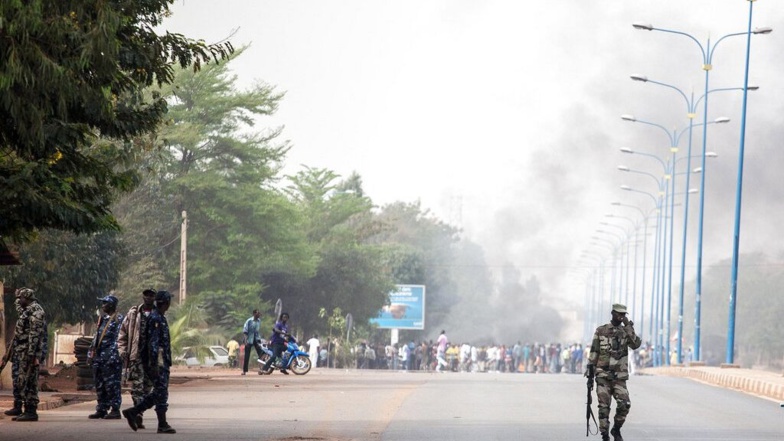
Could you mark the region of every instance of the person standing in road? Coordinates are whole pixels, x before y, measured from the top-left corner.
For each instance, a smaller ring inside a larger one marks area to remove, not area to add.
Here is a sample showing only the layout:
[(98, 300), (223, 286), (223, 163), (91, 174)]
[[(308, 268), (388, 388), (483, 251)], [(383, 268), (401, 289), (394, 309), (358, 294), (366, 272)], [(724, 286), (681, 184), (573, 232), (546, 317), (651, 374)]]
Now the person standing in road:
[[(150, 393), (153, 389), (152, 380), (144, 376), (144, 370), (141, 363), (140, 341), (141, 337), (147, 330), (149, 319), (154, 309), (156, 290), (146, 288), (143, 292), (143, 303), (129, 309), (121, 324), (118, 339), (118, 348), (121, 360), (125, 366), (127, 378), (131, 383), (131, 394), (134, 405), (140, 404), (146, 394)], [(144, 429), (143, 418), (143, 412), (138, 412), (136, 422), (137, 428)]]
[[(8, 347), (0, 363), (0, 372), (4, 369), (8, 362), (10, 361), (12, 365), (11, 377), (13, 386), (12, 391), (14, 399), (12, 408), (4, 411), (4, 414), (10, 416), (17, 417), (23, 413), (23, 401), (22, 391), (19, 387), (18, 376), (19, 378), (19, 363), (18, 358), (14, 355), (13, 344), (13, 338), (12, 338), (10, 347)], [(15, 297), (14, 305), (18, 317), (21, 315), (23, 311), (19, 303), (19, 298)]]
[(598, 402), (599, 429), (603, 441), (610, 441), (608, 432), (611, 401), (614, 396), (616, 403), (616, 409), (613, 427), (609, 432), (613, 437), (615, 441), (623, 441), (620, 430), (626, 420), (631, 404), (626, 384), (628, 377), (628, 352), (641, 346), (641, 339), (636, 334), (633, 327), (633, 322), (628, 319), (626, 306), (621, 304), (613, 304), (610, 323), (597, 327), (593, 337), (585, 375), (591, 383), (595, 377)]
[(169, 425), (166, 418), (168, 407), (168, 392), (170, 369), (172, 362), (170, 337), (168, 324), (165, 315), (171, 305), (171, 294), (167, 291), (158, 291), (155, 296), (155, 307), (147, 321), (146, 328), (140, 336), (140, 358), (145, 377), (150, 379), (153, 383), (153, 390), (145, 395), (139, 403), (130, 408), (123, 410), (122, 414), (126, 419), (129, 425), (135, 432), (138, 428), (137, 417), (154, 406), (158, 420), (158, 433), (175, 434), (176, 430)]
[[(262, 372), (265, 374), (272, 374), (272, 364), (276, 359), (280, 359), (286, 348), (286, 342), (289, 336), (289, 332), (288, 323), (289, 315), (287, 312), (283, 312), (273, 327), (273, 332), (270, 340), (273, 352), (273, 356), (268, 359), (263, 368)], [(288, 375), (287, 369), (281, 369), (281, 373)]]
[(308, 351), (312, 366), (317, 367), (319, 358), (319, 352), (320, 343), (317, 334), (314, 334), (306, 343), (308, 346)]
[(29, 288), (20, 288), (16, 293), (16, 298), (21, 309), (14, 332), (13, 347), (13, 355), (17, 360), (19, 368), (15, 386), (20, 390), (24, 408), (23, 413), (15, 417), (15, 421), (38, 421), (37, 407), (39, 403), (38, 388), (38, 381), (40, 365), (44, 360), (46, 335), (45, 311), (37, 300), (34, 290)]
[(228, 340), (226, 347), (228, 352), (229, 364), (229, 368), (236, 368), (238, 365), (237, 359), (237, 355), (239, 348), (239, 344), (236, 340), (232, 338), (229, 342)]
[(261, 358), (263, 352), (261, 346), (261, 340), (259, 332), (260, 326), (260, 313), (258, 309), (254, 309), (252, 315), (245, 323), (243, 327), (244, 360), (241, 375), (246, 375), (249, 365), (251, 347), (255, 348), (258, 358)]
[(122, 363), (117, 343), (119, 333), (123, 320), (123, 315), (116, 312), (119, 300), (114, 295), (108, 295), (100, 299), (102, 312), (91, 346), (88, 352), (88, 364), (92, 364), (95, 388), (97, 396), (96, 412), (87, 417), (91, 419), (120, 419)]
[(445, 330), (442, 330), (437, 340), (437, 354), (436, 352), (437, 359), (437, 363), (436, 372), (443, 372), (443, 367), (448, 367), (448, 364), (446, 360), (446, 352), (449, 342), (448, 338), (445, 334)]

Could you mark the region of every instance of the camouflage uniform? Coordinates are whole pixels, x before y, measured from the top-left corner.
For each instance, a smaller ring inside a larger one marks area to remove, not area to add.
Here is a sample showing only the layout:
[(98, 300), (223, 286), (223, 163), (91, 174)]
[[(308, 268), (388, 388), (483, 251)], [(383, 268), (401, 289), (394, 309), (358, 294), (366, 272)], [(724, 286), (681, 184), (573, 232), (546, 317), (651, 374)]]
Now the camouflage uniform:
[[(37, 420), (37, 407), (39, 402), (38, 391), (38, 380), (40, 363), (45, 363), (44, 357), (46, 354), (47, 338), (45, 316), (45, 311), (35, 298), (34, 291), (26, 288), (21, 290), (19, 296), (27, 298), (30, 302), (22, 309), (16, 324), (13, 342), (14, 356), (18, 367), (15, 388), (19, 389), (26, 411), (16, 419), (20, 420)], [(39, 364), (34, 363), (35, 359)]]
[(155, 406), (156, 412), (161, 411), (165, 412), (168, 408), (168, 388), (170, 368), (172, 364), (170, 337), (168, 323), (164, 315), (155, 309), (150, 316), (146, 328), (146, 332), (142, 335), (141, 350), (142, 365), (144, 370), (145, 376), (153, 380), (154, 387), (151, 393), (146, 394), (138, 407), (148, 409)]
[(176, 430), (169, 425), (166, 420), (166, 415), (168, 408), (168, 392), (170, 369), (172, 362), (170, 336), (168, 324), (165, 314), (171, 304), (171, 294), (167, 291), (157, 291), (155, 299), (155, 308), (150, 315), (140, 339), (139, 353), (144, 371), (144, 376), (152, 380), (154, 384), (153, 391), (145, 395), (141, 401), (130, 408), (123, 410), (122, 414), (127, 420), (130, 427), (135, 431), (139, 428), (137, 417), (146, 410), (154, 406), (158, 419), (158, 433), (176, 433)]
[(595, 376), (597, 388), (599, 428), (604, 437), (608, 433), (611, 398), (615, 398), (617, 406), (614, 418), (614, 426), (620, 429), (624, 422), (629, 411), (631, 404), (626, 384), (628, 377), (628, 350), (638, 348), (641, 344), (641, 338), (634, 333), (633, 322), (626, 326), (616, 326), (610, 323), (598, 327), (594, 333), (588, 362), (595, 370)]
[(111, 315), (105, 313), (100, 319), (90, 351), (92, 355), (93, 370), (97, 400), (96, 410), (97, 414), (105, 414), (110, 409), (119, 416), (119, 411), (121, 403), (121, 386), (122, 364), (117, 345), (117, 339), (123, 318), (122, 314), (115, 313)]
[[(134, 405), (140, 404), (145, 396), (153, 390), (153, 382), (149, 377), (145, 376), (140, 353), (142, 339), (146, 332), (148, 322), (153, 309), (146, 310), (143, 303), (129, 309), (123, 321), (119, 332), (118, 343), (121, 358), (127, 365), (127, 378), (131, 383), (131, 394)], [(138, 416), (138, 428), (144, 428), (141, 412)], [(149, 289), (144, 292), (151, 291), (154, 296), (155, 291)]]

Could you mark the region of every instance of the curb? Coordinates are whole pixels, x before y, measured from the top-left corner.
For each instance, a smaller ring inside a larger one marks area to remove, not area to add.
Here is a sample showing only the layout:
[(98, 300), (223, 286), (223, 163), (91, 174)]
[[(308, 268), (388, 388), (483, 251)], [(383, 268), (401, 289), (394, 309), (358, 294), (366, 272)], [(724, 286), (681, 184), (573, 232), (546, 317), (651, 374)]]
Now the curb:
[(655, 375), (662, 375), (687, 378), (713, 385), (764, 397), (778, 401), (784, 401), (784, 378), (780, 375), (770, 372), (745, 369), (726, 369), (711, 367), (659, 367), (643, 369), (643, 372)]

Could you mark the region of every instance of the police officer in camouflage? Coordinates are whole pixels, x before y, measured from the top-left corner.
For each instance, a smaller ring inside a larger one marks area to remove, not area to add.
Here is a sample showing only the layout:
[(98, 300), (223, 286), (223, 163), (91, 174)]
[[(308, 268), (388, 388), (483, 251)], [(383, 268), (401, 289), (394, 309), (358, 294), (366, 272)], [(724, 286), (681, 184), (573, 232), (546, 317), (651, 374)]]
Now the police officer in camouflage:
[(171, 294), (167, 291), (157, 291), (155, 298), (155, 308), (150, 315), (145, 330), (140, 337), (140, 350), (141, 365), (144, 371), (144, 376), (152, 381), (154, 385), (153, 390), (144, 396), (142, 400), (132, 407), (122, 411), (122, 415), (126, 418), (129, 425), (135, 432), (138, 428), (138, 415), (154, 406), (158, 419), (158, 433), (166, 433), (173, 434), (177, 431), (167, 423), (166, 416), (168, 408), (168, 392), (170, 369), (172, 362), (170, 337), (168, 324), (165, 315), (170, 306), (171, 300)]
[[(621, 304), (613, 304), (610, 323), (597, 327), (593, 337), (585, 376), (591, 381), (595, 379), (598, 403), (599, 428), (603, 441), (609, 441), (609, 434), (613, 435), (614, 441), (623, 441), (620, 430), (625, 421), (631, 405), (626, 383), (628, 377), (629, 349), (634, 350), (641, 346), (641, 339), (634, 331), (633, 322), (628, 319), (626, 306)], [(616, 409), (613, 428), (608, 432), (611, 401), (614, 396), (616, 403)]]
[(21, 309), (14, 332), (13, 347), (13, 355), (18, 364), (18, 374), (14, 385), (20, 390), (25, 412), (13, 419), (17, 421), (38, 421), (37, 407), (39, 403), (38, 390), (38, 381), (40, 364), (45, 362), (44, 358), (46, 350), (46, 329), (45, 312), (36, 297), (35, 291), (29, 288), (20, 288), (16, 293), (16, 298)]
[(111, 294), (99, 299), (101, 303), (102, 314), (88, 354), (88, 358), (92, 365), (94, 377), (94, 383), (97, 396), (96, 412), (87, 417), (91, 419), (120, 419), (122, 362), (119, 352), (117, 342), (119, 332), (123, 319), (123, 315), (117, 313), (118, 298)]

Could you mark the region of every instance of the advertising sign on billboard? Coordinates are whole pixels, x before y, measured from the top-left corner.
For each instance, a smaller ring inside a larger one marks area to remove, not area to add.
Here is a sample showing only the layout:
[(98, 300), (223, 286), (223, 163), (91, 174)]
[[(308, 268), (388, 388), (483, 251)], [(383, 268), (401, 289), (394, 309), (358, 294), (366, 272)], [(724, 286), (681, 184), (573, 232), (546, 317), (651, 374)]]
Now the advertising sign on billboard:
[(377, 324), (379, 328), (386, 329), (407, 329), (424, 330), (425, 304), (425, 285), (396, 285), (396, 290), (389, 293), (389, 305), (384, 306), (377, 317), (370, 320), (371, 323)]

